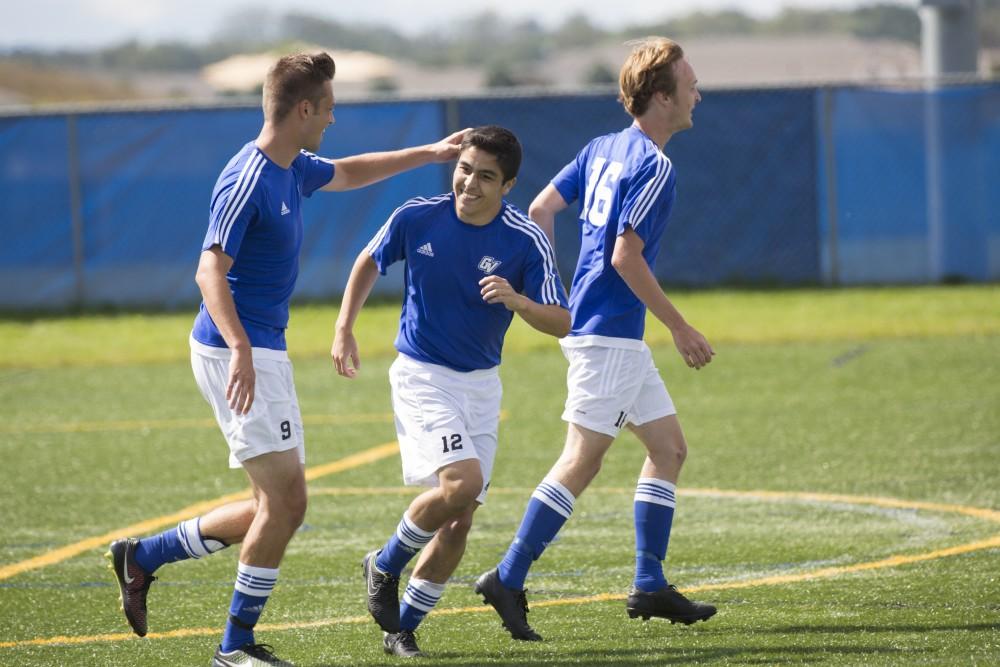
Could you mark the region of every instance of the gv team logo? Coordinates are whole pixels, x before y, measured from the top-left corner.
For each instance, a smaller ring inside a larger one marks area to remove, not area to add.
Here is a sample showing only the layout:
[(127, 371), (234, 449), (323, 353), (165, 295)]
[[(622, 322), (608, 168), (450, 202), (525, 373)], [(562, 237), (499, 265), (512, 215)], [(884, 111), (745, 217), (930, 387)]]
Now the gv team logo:
[(485, 256), (479, 261), (478, 268), (488, 275), (493, 273), (499, 266), (502, 262), (490, 256)]

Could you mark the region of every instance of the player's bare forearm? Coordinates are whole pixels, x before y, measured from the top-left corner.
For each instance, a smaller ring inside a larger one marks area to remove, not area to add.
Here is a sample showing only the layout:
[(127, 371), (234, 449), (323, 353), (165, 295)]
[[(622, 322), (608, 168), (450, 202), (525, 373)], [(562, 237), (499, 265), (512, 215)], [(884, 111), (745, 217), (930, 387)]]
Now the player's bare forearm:
[(341, 191), (355, 189), (370, 185), (395, 175), (430, 163), (443, 162), (456, 158), (463, 138), (468, 128), (455, 133), (435, 143), (393, 151), (367, 153), (333, 160), (335, 168), (334, 176), (328, 184), (321, 189), (327, 191)]
[(344, 330), (349, 331), (353, 329), (353, 325), (371, 290), (378, 276), (378, 268), (373, 258), (367, 252), (363, 251), (358, 256), (352, 268), (341, 304), (336, 323), (336, 331)]
[(217, 245), (202, 253), (196, 275), (196, 280), (207, 310), (230, 350), (250, 350), (250, 344), (246, 332), (239, 319), (231, 291), (226, 276), (233, 262)]
[(689, 367), (699, 369), (710, 362), (715, 352), (703, 335), (687, 323), (679, 311), (671, 302), (663, 291), (642, 254), (643, 241), (633, 230), (629, 229), (617, 238), (612, 258), (612, 265), (632, 291), (654, 316), (670, 330), (678, 351)]
[(378, 268), (372, 257), (363, 251), (356, 260), (347, 284), (335, 327), (334, 339), (331, 348), (332, 361), (337, 372), (344, 377), (353, 378), (360, 368), (360, 355), (356, 340), (353, 334), (353, 326), (378, 276)]
[(553, 185), (549, 184), (538, 194), (529, 207), (529, 216), (545, 233), (550, 243), (554, 246), (555, 240), (555, 215), (568, 205), (559, 192)]
[(216, 245), (202, 253), (195, 279), (202, 294), (206, 309), (232, 352), (226, 394), (230, 409), (239, 414), (248, 414), (253, 403), (255, 394), (255, 372), (250, 341), (239, 319), (226, 276), (234, 261)]
[(525, 297), (527, 303), (525, 307), (517, 312), (528, 324), (538, 331), (560, 338), (564, 337), (569, 334), (571, 327), (571, 314), (566, 308), (556, 304), (540, 304)]
[(635, 295), (653, 315), (672, 331), (687, 324), (682, 315), (667, 298), (642, 254), (644, 242), (633, 230), (628, 229), (616, 239), (612, 257), (612, 265)]
[(540, 304), (526, 296), (515, 291), (505, 278), (495, 275), (489, 275), (479, 281), (483, 300), (489, 304), (501, 303), (509, 310), (518, 314), (532, 327), (544, 333), (559, 337), (567, 335), (570, 328), (571, 318), (568, 310), (557, 304)]

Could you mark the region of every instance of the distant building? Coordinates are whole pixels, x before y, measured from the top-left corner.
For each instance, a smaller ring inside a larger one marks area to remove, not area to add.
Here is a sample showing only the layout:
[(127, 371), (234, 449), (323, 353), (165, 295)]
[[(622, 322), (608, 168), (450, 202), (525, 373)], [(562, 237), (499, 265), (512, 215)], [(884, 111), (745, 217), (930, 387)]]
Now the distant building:
[[(295, 51), (315, 52), (326, 51), (336, 62), (335, 88), (336, 92), (368, 91), (373, 87), (384, 86), (393, 81), (397, 66), (391, 59), (370, 52), (327, 49), (317, 46), (304, 45), (296, 47)], [(268, 68), (284, 53), (267, 52), (263, 53), (235, 55), (202, 68), (201, 77), (216, 93), (226, 95), (256, 94), (261, 91)]]

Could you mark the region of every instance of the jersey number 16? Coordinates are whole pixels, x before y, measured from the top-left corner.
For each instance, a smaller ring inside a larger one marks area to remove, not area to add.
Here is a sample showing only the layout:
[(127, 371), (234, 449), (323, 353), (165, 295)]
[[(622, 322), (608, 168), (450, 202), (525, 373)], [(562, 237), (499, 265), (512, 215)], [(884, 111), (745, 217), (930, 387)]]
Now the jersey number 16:
[(623, 168), (623, 164), (615, 161), (608, 162), (605, 158), (599, 157), (593, 160), (587, 184), (584, 206), (579, 217), (598, 228), (607, 224), (612, 206), (614, 191)]

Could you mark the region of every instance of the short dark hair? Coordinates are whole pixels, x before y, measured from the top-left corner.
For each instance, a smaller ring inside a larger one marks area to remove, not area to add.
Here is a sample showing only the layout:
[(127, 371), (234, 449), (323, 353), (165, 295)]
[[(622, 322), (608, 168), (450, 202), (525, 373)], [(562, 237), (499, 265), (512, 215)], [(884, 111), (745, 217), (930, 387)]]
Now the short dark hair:
[(471, 146), (485, 151), (495, 156), (501, 170), (504, 183), (517, 176), (522, 158), (522, 150), (521, 145), (516, 136), (509, 129), (495, 125), (478, 126), (466, 134), (461, 145), (462, 152)]
[(272, 122), (278, 122), (285, 118), (295, 105), (305, 99), (317, 105), (324, 95), (324, 84), (335, 77), (335, 64), (332, 58), (324, 52), (313, 54), (300, 53), (281, 57), (267, 72), (263, 90), (263, 107), (265, 118)]

